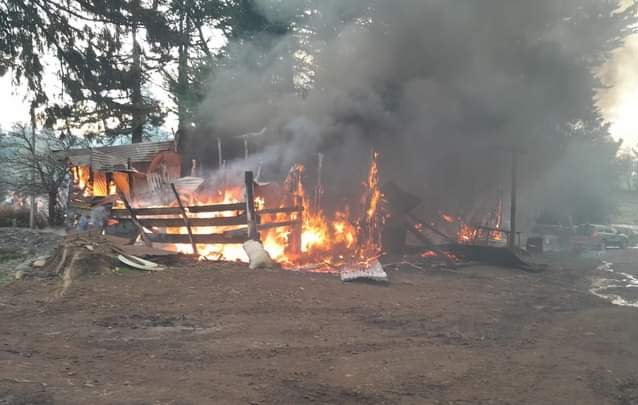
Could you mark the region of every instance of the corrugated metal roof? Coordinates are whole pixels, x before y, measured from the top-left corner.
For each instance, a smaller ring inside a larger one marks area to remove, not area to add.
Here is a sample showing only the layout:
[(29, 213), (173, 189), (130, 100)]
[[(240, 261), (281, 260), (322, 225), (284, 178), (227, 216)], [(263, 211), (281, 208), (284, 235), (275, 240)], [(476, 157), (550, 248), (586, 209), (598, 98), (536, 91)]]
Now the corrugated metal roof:
[(84, 149), (72, 149), (65, 151), (58, 151), (54, 152), (57, 159), (62, 160), (68, 159), (73, 165), (91, 165), (94, 169), (102, 171), (121, 171), (126, 170), (129, 158), (133, 164), (150, 162), (159, 152), (174, 150), (176, 146), (172, 140), (166, 142), (144, 143), (118, 145)]

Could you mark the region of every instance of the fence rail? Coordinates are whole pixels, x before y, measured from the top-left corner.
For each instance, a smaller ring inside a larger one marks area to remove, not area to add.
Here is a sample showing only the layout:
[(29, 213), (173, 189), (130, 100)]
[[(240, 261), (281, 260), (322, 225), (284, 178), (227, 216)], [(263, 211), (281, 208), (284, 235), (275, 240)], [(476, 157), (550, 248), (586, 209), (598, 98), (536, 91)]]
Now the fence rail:
[[(255, 210), (255, 204), (249, 201), (236, 203), (184, 207), (177, 192), (173, 187), (174, 193), (178, 203), (178, 207), (140, 208), (132, 208), (124, 195), (120, 193), (120, 198), (124, 203), (126, 209), (112, 209), (111, 217), (118, 220), (131, 220), (138, 228), (137, 234), (130, 240), (133, 244), (140, 235), (147, 245), (154, 243), (163, 244), (192, 244), (194, 254), (198, 254), (196, 245), (211, 244), (241, 244), (251, 239), (259, 240), (259, 231), (287, 227), (291, 229), (291, 236), (288, 248), (293, 252), (300, 253), (303, 206), (298, 198), (295, 207), (270, 208), (261, 210)], [(252, 172), (246, 172), (246, 196), (250, 196), (254, 199), (254, 184)], [(215, 233), (195, 233), (198, 228), (205, 228), (234, 227), (230, 230), (225, 229)], [(188, 228), (188, 234), (168, 232), (177, 228)], [(277, 219), (270, 222), (263, 222), (264, 218), (278, 215)], [(220, 213), (220, 216), (208, 216)], [(286, 219), (280, 216), (286, 214)]]

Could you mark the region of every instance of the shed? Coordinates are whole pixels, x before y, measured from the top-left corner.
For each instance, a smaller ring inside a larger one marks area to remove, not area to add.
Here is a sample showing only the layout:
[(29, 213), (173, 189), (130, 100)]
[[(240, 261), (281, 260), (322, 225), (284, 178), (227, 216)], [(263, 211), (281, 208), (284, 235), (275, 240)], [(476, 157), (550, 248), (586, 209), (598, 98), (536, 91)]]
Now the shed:
[(176, 144), (172, 141), (117, 145), (91, 148), (75, 149), (53, 152), (57, 159), (65, 162), (70, 166), (72, 177), (69, 195), (69, 205), (91, 206), (99, 203), (106, 198), (120, 192), (129, 195), (148, 192), (156, 178), (169, 179), (178, 177), (182, 158), (176, 151)]

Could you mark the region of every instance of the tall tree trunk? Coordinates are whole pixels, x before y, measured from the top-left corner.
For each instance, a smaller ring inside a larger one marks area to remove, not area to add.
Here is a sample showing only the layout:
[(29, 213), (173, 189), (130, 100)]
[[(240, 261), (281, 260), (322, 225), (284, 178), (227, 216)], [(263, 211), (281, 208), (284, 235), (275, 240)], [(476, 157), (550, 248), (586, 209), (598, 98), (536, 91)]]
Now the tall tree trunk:
[(37, 212), (36, 199), (36, 154), (37, 150), (36, 145), (36, 128), (35, 107), (33, 103), (30, 108), (31, 130), (31, 152), (32, 166), (30, 182), (33, 189), (30, 196), (30, 205), (29, 226), (32, 230), (36, 228), (36, 216)]
[(50, 226), (59, 225), (58, 221), (57, 210), (57, 201), (58, 195), (57, 191), (50, 191), (48, 194), (48, 222)]
[[(178, 80), (176, 92), (176, 98), (178, 113), (178, 130), (179, 138), (177, 147), (180, 153), (184, 153), (188, 142), (189, 122), (188, 95), (189, 91), (188, 74), (188, 63), (189, 43), (190, 21), (187, 15), (186, 8), (182, 3), (179, 27), (181, 38), (181, 42), (178, 51)], [(184, 158), (182, 160), (181, 175), (186, 176), (190, 170), (190, 159)]]
[(189, 41), (189, 34), (190, 26), (189, 21), (183, 6), (182, 9), (182, 14), (180, 17), (180, 27), (181, 43), (179, 47), (178, 72), (177, 106), (178, 108), (178, 129), (183, 132), (188, 126), (188, 81), (188, 63)]
[(132, 79), (131, 100), (133, 108), (132, 137), (132, 143), (141, 143), (143, 140), (143, 131), (145, 122), (145, 118), (142, 91), (142, 79), (141, 56), (141, 49), (136, 37), (138, 27), (134, 26), (132, 32), (133, 44), (132, 59), (133, 59), (131, 68), (132, 74)]

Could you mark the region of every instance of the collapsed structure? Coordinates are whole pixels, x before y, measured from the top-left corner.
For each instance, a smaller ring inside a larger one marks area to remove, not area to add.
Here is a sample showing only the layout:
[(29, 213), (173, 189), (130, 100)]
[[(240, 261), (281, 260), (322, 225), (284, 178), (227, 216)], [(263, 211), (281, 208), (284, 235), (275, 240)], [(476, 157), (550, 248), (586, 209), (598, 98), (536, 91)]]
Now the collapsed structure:
[(437, 218), (421, 219), (411, 211), (421, 204), (421, 199), (403, 191), (393, 183), (381, 185), (379, 154), (372, 152), (366, 178), (361, 180), (361, 189), (352, 191), (354, 196), (340, 202), (328, 195), (322, 173), (323, 157), (319, 154), (318, 165), (310, 177), (303, 164), (293, 164), (284, 180), (269, 182), (260, 181), (261, 168), (257, 168), (257, 179), (248, 166), (243, 179), (225, 166), (207, 176), (198, 176), (197, 162), (192, 162), (191, 176), (180, 176), (184, 160), (171, 141), (73, 150), (57, 152), (58, 158), (68, 164), (72, 175), (69, 197), (69, 210), (76, 216), (88, 215), (98, 207), (105, 211), (98, 223), (92, 224), (104, 228), (107, 234), (127, 237), (132, 245), (137, 242), (178, 253), (193, 255), (210, 260), (247, 261), (246, 253), (241, 245), (248, 241), (260, 241), (273, 259), (285, 266), (312, 270), (325, 269), (330, 270), (355, 265), (364, 267), (385, 253), (404, 254), (411, 240), (416, 242), (418, 254), (422, 257), (438, 257), (450, 265), (455, 265), (449, 255), (440, 249), (438, 245), (457, 243), (492, 245), (504, 242), (507, 231), (503, 229), (502, 201), (482, 224), (469, 226), (462, 217), (441, 213)]

